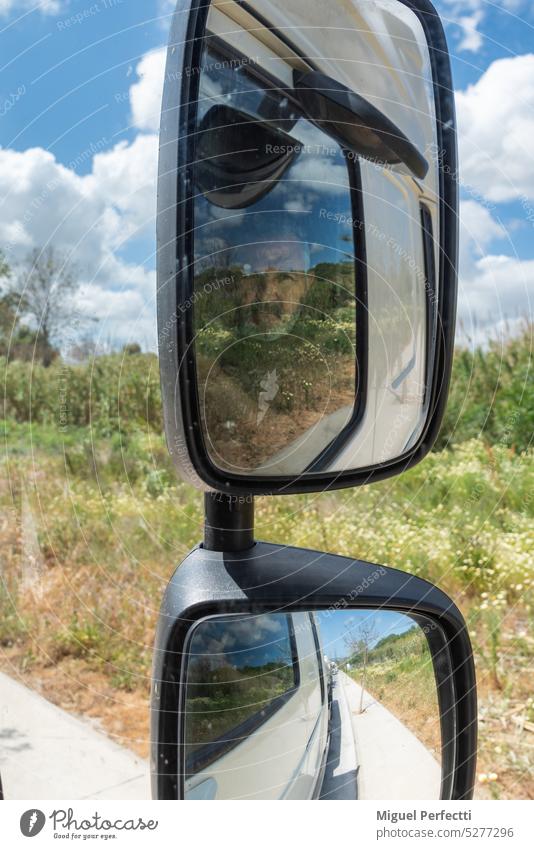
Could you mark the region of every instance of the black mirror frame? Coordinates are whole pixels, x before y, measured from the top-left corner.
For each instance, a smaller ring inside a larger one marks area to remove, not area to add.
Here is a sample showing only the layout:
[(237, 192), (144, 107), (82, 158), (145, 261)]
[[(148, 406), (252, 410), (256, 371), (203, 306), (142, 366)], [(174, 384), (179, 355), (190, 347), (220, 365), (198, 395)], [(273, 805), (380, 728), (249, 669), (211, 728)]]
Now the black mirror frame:
[(188, 637), (194, 624), (207, 616), (225, 613), (289, 612), (302, 610), (379, 609), (403, 612), (424, 626), (429, 620), (436, 626), (425, 630), (434, 665), (442, 730), (442, 799), (463, 800), (472, 798), (475, 776), (477, 737), (477, 705), (475, 672), (471, 646), (464, 619), (452, 600), (437, 587), (415, 576), (393, 569), (326, 553), (257, 542), (250, 550), (234, 553), (208, 551), (200, 547), (193, 550), (175, 572), (167, 588), (162, 604), (155, 643), (151, 701), (151, 766), (153, 799), (184, 799), (183, 772), (179, 753), (182, 749), (184, 686)]
[(192, 313), (193, 295), (190, 263), (193, 219), (191, 213), (191, 184), (188, 178), (191, 138), (195, 131), (194, 110), (199, 74), (184, 73), (184, 69), (198, 66), (209, 5), (205, 0), (183, 0), (174, 15), (167, 59), (160, 136), (157, 229), (157, 297), (159, 352), (165, 427), (170, 454), (179, 473), (186, 481), (199, 489), (253, 495), (301, 493), (357, 486), (389, 478), (401, 473), (421, 461), (431, 449), (437, 437), (447, 401), (452, 365), (457, 297), (458, 207), (456, 118), (448, 48), (439, 15), (429, 0), (397, 0), (415, 12), (427, 37), (433, 74), (439, 157), (440, 215), (439, 252), (441, 256), (435, 334), (436, 343), (425, 427), (414, 446), (393, 461), (349, 472), (279, 477), (238, 476), (214, 467), (204, 444), (196, 387)]

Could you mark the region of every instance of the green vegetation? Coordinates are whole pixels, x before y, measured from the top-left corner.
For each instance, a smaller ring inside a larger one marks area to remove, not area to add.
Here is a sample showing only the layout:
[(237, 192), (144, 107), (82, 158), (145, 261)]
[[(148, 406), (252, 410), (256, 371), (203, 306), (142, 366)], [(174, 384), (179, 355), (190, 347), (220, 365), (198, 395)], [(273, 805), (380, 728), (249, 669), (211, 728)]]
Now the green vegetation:
[(0, 249), (0, 355), (23, 361), (38, 361), (48, 368), (59, 356), (59, 348), (67, 336), (88, 322), (80, 316), (75, 306), (74, 297), (80, 285), (79, 277), (68, 256), (56, 250), (52, 245), (31, 250), (15, 272), (11, 269)]
[(418, 624), (401, 634), (394, 634), (384, 637), (368, 650), (367, 659), (362, 646), (347, 658), (351, 665), (350, 676), (381, 704), (386, 707), (423, 742), (436, 758), (440, 758), (440, 733), (439, 711), (432, 660), (424, 631)]
[(248, 722), (249, 728), (258, 727), (281, 706), (278, 698), (294, 688), (295, 680), (288, 617), (284, 614), (268, 614), (267, 616), (231, 617), (220, 616), (203, 622), (196, 627), (191, 638), (187, 671), (186, 706), (186, 738), (188, 757), (205, 744), (217, 743), (224, 752), (227, 743), (245, 733), (242, 724)]
[[(323, 417), (354, 404), (356, 330), (354, 288), (354, 264), (350, 262), (321, 263), (306, 271), (265, 272), (246, 275), (237, 265), (226, 269), (208, 268), (195, 277), (195, 306), (197, 367), (205, 429), (221, 463), (227, 468), (256, 468), (284, 449)], [(269, 405), (269, 418), (258, 417), (259, 393)]]
[(487, 350), (474, 350), (460, 349), (456, 351), (451, 389), (445, 416), (437, 448), (445, 447), (451, 443), (458, 444), (473, 438), (481, 437), (490, 445), (500, 444), (521, 452), (532, 446), (534, 433), (534, 326), (525, 324), (522, 332), (503, 343), (492, 342)]
[(8, 422), (29, 423), (50, 425), (56, 428), (58, 445), (69, 436), (72, 428), (89, 427), (98, 437), (134, 431), (145, 428), (161, 433), (162, 421), (159, 376), (157, 359), (154, 355), (129, 353), (98, 357), (82, 364), (68, 364), (57, 360), (49, 367), (30, 362), (0, 358), (0, 372), (3, 378), (4, 416)]
[(190, 672), (188, 680), (186, 709), (188, 718), (186, 724), (186, 740), (189, 755), (204, 745), (227, 739), (239, 734), (239, 727), (247, 720), (259, 726), (266, 718), (266, 710), (278, 696), (282, 696), (294, 687), (294, 674), (292, 665), (271, 661), (260, 666), (235, 668), (225, 663), (218, 668), (209, 668), (209, 662), (190, 664)]
[[(48, 368), (26, 362), (1, 363), (4, 384), (3, 465), (0, 480), (2, 579), (0, 586), (0, 646), (6, 668), (28, 675), (28, 682), (57, 676), (49, 694), (58, 699), (96, 674), (124, 695), (126, 725), (137, 693), (145, 717), (154, 627), (162, 592), (174, 566), (202, 536), (202, 498), (174, 477), (163, 438), (156, 357), (133, 353), (98, 358), (82, 366), (55, 362)], [(476, 651), (482, 714), (480, 768), (493, 795), (520, 799), (534, 796), (533, 726), (534, 708), (530, 671), (534, 657), (534, 592), (532, 554), (534, 547), (534, 454), (530, 449), (534, 420), (533, 382), (530, 373), (531, 334), (527, 329), (521, 338), (510, 340), (501, 357), (497, 350), (457, 354), (450, 407), (437, 450), (420, 465), (396, 479), (360, 489), (295, 497), (258, 499), (257, 537), (337, 552), (411, 571), (438, 583), (453, 596), (467, 616)], [(67, 670), (68, 688), (57, 684), (62, 670)], [(114, 715), (121, 705), (113, 701)]]
[[(0, 372), (3, 378), (4, 417), (9, 421), (72, 427), (88, 426), (99, 435), (133, 430), (145, 427), (161, 433), (162, 420), (157, 357), (126, 350), (121, 354), (98, 357), (82, 364), (67, 364), (56, 361), (47, 369), (33, 362), (0, 359)], [(459, 349), (456, 353), (449, 401), (436, 451), (479, 438), (488, 446), (500, 445), (510, 448), (518, 454), (531, 448), (534, 431), (534, 383), (532, 357), (534, 327), (528, 326), (520, 335), (509, 340), (503, 349), (493, 343), (487, 351)]]

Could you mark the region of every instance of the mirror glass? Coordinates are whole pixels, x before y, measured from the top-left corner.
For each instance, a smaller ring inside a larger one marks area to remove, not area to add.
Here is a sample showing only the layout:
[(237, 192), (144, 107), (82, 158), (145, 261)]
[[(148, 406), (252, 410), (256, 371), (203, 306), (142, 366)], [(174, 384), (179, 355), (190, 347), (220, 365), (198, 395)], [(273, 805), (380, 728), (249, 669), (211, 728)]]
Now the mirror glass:
[[(211, 4), (197, 67), (190, 70), (197, 93), (192, 149), (192, 305), (200, 414), (206, 449), (214, 465), (233, 474), (278, 477), (361, 469), (397, 458), (418, 440), (426, 419), (437, 300), (434, 279), (439, 257), (432, 233), (439, 233), (434, 98), (428, 49), (418, 17), (399, 0), (335, 2), (336, 28), (324, 27), (324, 2), (261, 0), (252, 5), (226, 1)], [(312, 87), (320, 79), (321, 93)]]
[(361, 610), (223, 615), (203, 619), (192, 630), (188, 643), (181, 733), (185, 795), (186, 799), (440, 799), (441, 776), (441, 729), (433, 662), (426, 635), (437, 626), (398, 612)]

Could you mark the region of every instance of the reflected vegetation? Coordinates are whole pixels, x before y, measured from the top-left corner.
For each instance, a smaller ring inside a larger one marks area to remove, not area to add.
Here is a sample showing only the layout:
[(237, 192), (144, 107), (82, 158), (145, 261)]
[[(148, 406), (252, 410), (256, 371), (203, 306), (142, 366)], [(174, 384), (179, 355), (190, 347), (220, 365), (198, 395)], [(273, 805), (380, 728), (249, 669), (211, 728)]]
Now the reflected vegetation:
[(267, 616), (234, 616), (213, 618), (197, 626), (191, 641), (188, 660), (186, 716), (186, 769), (191, 774), (215, 759), (220, 757), (242, 739), (249, 735), (279, 707), (282, 698), (292, 692), (299, 680), (295, 665), (295, 645), (290, 616), (282, 614), (272, 614)]
[[(197, 368), (201, 401), (207, 438), (220, 466), (244, 472), (276, 464), (283, 449), (305, 433), (330, 416), (340, 413), (339, 422), (319, 438), (318, 447), (309, 458), (311, 462), (352, 416), (357, 378), (355, 350), (355, 304), (353, 294), (354, 262), (322, 263), (307, 271), (278, 271), (271, 269), (258, 273), (245, 274), (242, 267), (231, 266), (222, 289), (197, 303), (197, 321), (201, 328), (196, 336)], [(211, 269), (197, 276), (195, 283), (201, 290), (215, 278)], [(296, 467), (289, 461), (292, 471), (303, 471), (301, 456)]]

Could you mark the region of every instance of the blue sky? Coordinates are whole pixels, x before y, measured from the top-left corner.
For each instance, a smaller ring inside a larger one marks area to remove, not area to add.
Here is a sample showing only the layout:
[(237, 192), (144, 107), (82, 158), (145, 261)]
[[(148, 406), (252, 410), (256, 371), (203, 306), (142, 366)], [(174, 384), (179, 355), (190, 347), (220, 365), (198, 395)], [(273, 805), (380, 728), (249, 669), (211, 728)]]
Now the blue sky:
[[(154, 291), (154, 221), (158, 115), (164, 51), (173, 3), (165, 0), (49, 0), (0, 0), (0, 245), (14, 267), (29, 248), (51, 240), (72, 257), (84, 282), (79, 309), (100, 318), (99, 332), (105, 341), (137, 339), (150, 348), (155, 345)], [(478, 339), (531, 312), (534, 275), (534, 66), (534, 12), (530, 0), (502, 0), (496, 4), (474, 0), (441, 0), (437, 7), (444, 17), (452, 56), (459, 117), (462, 172), (461, 320), (470, 335)]]
[(390, 635), (403, 633), (414, 626), (413, 620), (405, 614), (383, 610), (374, 611), (366, 610), (334, 610), (316, 613), (321, 633), (321, 643), (325, 654), (332, 660), (344, 659), (347, 655), (351, 644), (362, 638), (362, 629), (369, 635), (373, 645), (381, 639)]

